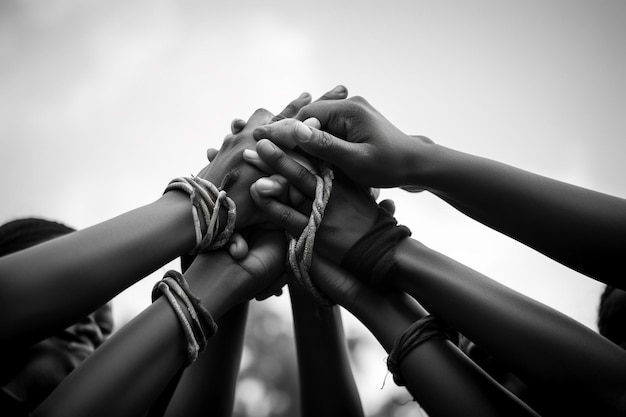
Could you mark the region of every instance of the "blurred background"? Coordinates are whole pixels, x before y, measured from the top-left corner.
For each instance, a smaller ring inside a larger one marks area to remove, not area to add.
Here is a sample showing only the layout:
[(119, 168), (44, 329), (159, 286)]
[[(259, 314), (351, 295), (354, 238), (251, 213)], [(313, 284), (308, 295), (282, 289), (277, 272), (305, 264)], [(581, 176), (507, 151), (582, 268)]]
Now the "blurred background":
[[(617, 0), (441, 1), (243, 1), (217, 2), (193, 0), (7, 0), (0, 3), (0, 171), (3, 181), (0, 223), (24, 216), (42, 216), (82, 229), (157, 199), (170, 179), (198, 172), (206, 164), (205, 149), (220, 146), (233, 118), (247, 118), (258, 106), (277, 112), (304, 90), (316, 97), (338, 84), (365, 98), (406, 133), (424, 135), (441, 144), (609, 194), (626, 197), (624, 167), (626, 119), (626, 2)], [(564, 313), (594, 330), (601, 284), (561, 266), (514, 241), (470, 220), (431, 195), (384, 189), (381, 197), (396, 200), (398, 220), (412, 229), (415, 238), (497, 280)], [(296, 371), (288, 296), (252, 304), (236, 408), (237, 416), (277, 416), (297, 414)], [(420, 408), (386, 376), (385, 353), (359, 323), (346, 313), (344, 319), (356, 378), (367, 415), (415, 415)], [(119, 327), (148, 305), (152, 283), (173, 265), (166, 266), (120, 295), (113, 303)]]

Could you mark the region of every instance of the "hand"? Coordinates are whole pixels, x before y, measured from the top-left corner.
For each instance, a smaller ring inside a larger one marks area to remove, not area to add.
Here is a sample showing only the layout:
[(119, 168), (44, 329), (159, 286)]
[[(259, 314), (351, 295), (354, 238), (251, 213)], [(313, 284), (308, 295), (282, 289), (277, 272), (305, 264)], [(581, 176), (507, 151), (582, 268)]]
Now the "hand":
[(284, 271), (286, 248), (284, 234), (278, 231), (256, 230), (246, 236), (249, 246), (249, 251), (243, 259), (235, 260), (224, 250), (219, 250), (198, 254), (186, 273), (193, 291), (199, 296), (220, 293), (224, 300), (224, 311), (228, 311), (232, 307), (240, 303), (256, 297), (264, 298), (279, 292), (284, 283)]
[[(242, 153), (246, 149), (254, 149), (255, 141), (251, 132), (257, 127), (284, 118), (293, 117), (304, 106), (310, 103), (311, 99), (309, 93), (304, 93), (289, 103), (279, 114), (275, 116), (265, 109), (257, 109), (247, 122), (236, 118), (231, 124), (231, 134), (227, 135), (220, 149), (217, 153), (212, 149), (207, 150), (207, 156), (212, 162), (197, 175), (210, 181), (219, 188), (229, 175), (232, 179), (232, 184), (225, 184), (229, 196), (235, 203), (237, 207), (237, 218), (235, 228), (239, 229), (243, 227), (260, 223), (263, 219), (249, 199), (249, 188), (252, 182), (259, 178), (262, 173), (252, 165), (243, 163)], [(333, 100), (346, 98), (347, 94), (345, 87), (339, 86), (322, 96), (319, 100)]]
[(360, 97), (354, 97), (345, 100), (321, 101), (303, 107), (293, 119), (287, 119), (274, 124), (260, 127), (253, 132), (256, 139), (268, 138), (281, 146), (292, 148), (297, 146), (307, 153), (338, 167), (351, 179), (359, 184), (376, 187), (417, 186), (411, 174), (418, 161), (423, 148), (433, 143), (430, 139), (420, 136), (410, 136), (403, 133), (386, 119), (364, 99)]
[[(339, 173), (336, 173), (331, 194), (322, 223), (316, 235), (316, 250), (334, 262), (340, 262), (352, 245), (370, 229), (376, 218), (378, 208), (368, 189), (355, 184)], [(286, 191), (286, 183), (274, 177), (265, 178), (258, 181), (251, 187), (250, 193), (254, 201), (269, 219), (295, 236), (299, 236), (307, 223), (312, 201), (315, 195), (316, 179), (308, 170), (288, 156), (280, 149), (268, 140), (261, 140), (256, 149), (260, 158), (308, 198), (295, 204), (295, 208), (275, 198)]]

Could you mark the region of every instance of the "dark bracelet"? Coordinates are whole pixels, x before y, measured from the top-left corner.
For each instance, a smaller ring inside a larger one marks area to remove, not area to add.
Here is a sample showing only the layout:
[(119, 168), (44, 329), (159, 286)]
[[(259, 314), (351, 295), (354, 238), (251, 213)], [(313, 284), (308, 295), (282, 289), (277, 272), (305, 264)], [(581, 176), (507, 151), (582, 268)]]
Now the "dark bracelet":
[(400, 386), (404, 386), (405, 382), (398, 371), (401, 363), (410, 352), (424, 342), (431, 340), (441, 340), (448, 339), (452, 341), (456, 344), (458, 343), (458, 333), (453, 329), (434, 316), (428, 315), (415, 322), (410, 326), (396, 339), (387, 359), (387, 366), (389, 371), (393, 376), (394, 382)]
[(383, 208), (379, 207), (377, 217), (372, 228), (353, 245), (344, 256), (341, 266), (348, 270), (358, 278), (375, 287), (383, 285), (386, 278), (394, 270), (394, 252), (400, 242), (411, 235), (411, 231), (406, 226), (398, 225), (395, 218)]

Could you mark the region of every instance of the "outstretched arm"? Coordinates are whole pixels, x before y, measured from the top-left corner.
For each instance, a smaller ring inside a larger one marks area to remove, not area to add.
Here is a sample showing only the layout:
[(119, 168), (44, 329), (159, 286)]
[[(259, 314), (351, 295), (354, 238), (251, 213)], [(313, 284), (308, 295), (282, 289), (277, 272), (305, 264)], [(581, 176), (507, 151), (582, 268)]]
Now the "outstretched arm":
[[(531, 410), (496, 383), (477, 367), (451, 343), (438, 340), (424, 343), (412, 351), (400, 365), (400, 371), (406, 381), (407, 387), (421, 405), (433, 416), (463, 415), (469, 410), (478, 415), (535, 415)], [(311, 271), (318, 288), (333, 300), (347, 308), (369, 328), (388, 352), (392, 349), (394, 342), (412, 322), (424, 315), (423, 311), (412, 304), (385, 297), (370, 290), (340, 269), (320, 257), (315, 257)], [(291, 233), (297, 235), (307, 223), (307, 217), (276, 202), (269, 202), (286, 183), (277, 181), (274, 186), (265, 189), (256, 182), (251, 189), (251, 194), (270, 218), (274, 219)], [(310, 370), (311, 375), (320, 374), (320, 370)], [(314, 333), (306, 332), (305, 336), (316, 338)], [(319, 394), (319, 389), (311, 387), (312, 391)], [(326, 358), (321, 363), (325, 363), (330, 359)]]
[[(64, 328), (90, 313), (132, 284), (173, 259), (192, 250), (196, 239), (189, 196), (177, 191), (169, 191), (154, 202), (88, 228), (10, 255), (0, 258), (0, 348), (3, 352), (9, 347), (18, 349)], [(211, 152), (211, 162), (197, 175), (219, 188), (227, 177), (232, 179), (225, 189), (237, 207), (236, 229), (259, 223), (262, 219), (249, 197), (249, 185), (262, 175), (261, 171), (245, 163), (242, 156), (243, 149), (254, 149), (256, 142), (252, 135), (254, 128), (269, 122), (273, 116), (268, 110), (258, 109), (246, 122), (233, 122), (233, 133), (227, 136), (218, 152)], [(293, 116), (301, 107), (310, 102), (310, 96), (305, 94), (290, 103), (280, 115), (287, 117)], [(225, 208), (219, 211), (221, 231), (226, 223), (227, 212)], [(64, 301), (68, 292), (81, 295), (68, 303)], [(329, 98), (345, 97), (345, 91), (339, 96), (330, 94)]]
[[(626, 352), (581, 324), (546, 306), (508, 288), (412, 239), (407, 239), (398, 246), (395, 255), (398, 274), (390, 276), (389, 283), (411, 294), (430, 311), (436, 314), (506, 365), (532, 389), (543, 396), (547, 402), (570, 404), (573, 408), (569, 411), (580, 413), (584, 410), (601, 410), (608, 415), (625, 413), (626, 407)], [(566, 400), (574, 396), (579, 400), (575, 403)]]
[(329, 415), (336, 415), (362, 417), (363, 411), (358, 391), (351, 370), (339, 307), (322, 305), (312, 298), (298, 282), (290, 282), (289, 287), (293, 314), (295, 338), (297, 352), (300, 386), (301, 412), (303, 417)]
[[(399, 365), (399, 373), (402, 377), (407, 388), (417, 402), (427, 411), (429, 416), (456, 416), (467, 415), (469, 409), (472, 415), (489, 416), (536, 416), (533, 411), (493, 380), (470, 360), (449, 340), (427, 340), (410, 351)], [(314, 262), (312, 270), (316, 284), (329, 296), (343, 305), (361, 321), (379, 341), (385, 350), (390, 353), (396, 340), (411, 324), (425, 315), (425, 311), (404, 293), (388, 292), (384, 295), (376, 293), (339, 268), (318, 256)]]
[(362, 97), (354, 97), (346, 100), (313, 103), (303, 108), (296, 117), (306, 123), (291, 119), (258, 128), (254, 133), (257, 139), (268, 138), (277, 143), (299, 148), (338, 167), (353, 180), (364, 185), (383, 187), (401, 186), (407, 189), (427, 190), (437, 195), (467, 215), (531, 247), (565, 265), (593, 278), (626, 289), (626, 282), (612, 271), (621, 269), (621, 262), (626, 256), (626, 200), (575, 186), (535, 174), (501, 163), (450, 149), (434, 143), (429, 138), (405, 135), (378, 112)]
[[(121, 329), (63, 381), (61, 385), (35, 410), (35, 416), (75, 415), (106, 416), (141, 416), (154, 401), (173, 376), (183, 365), (187, 357), (185, 349), (183, 330), (172, 308), (165, 298), (161, 297), (127, 325)], [(200, 297), (205, 308), (217, 319), (235, 306), (252, 297), (271, 284), (282, 272), (285, 247), (282, 236), (276, 233), (266, 233), (252, 243), (249, 255), (236, 263), (226, 252), (220, 251), (198, 256), (185, 275), (194, 294)]]
[[(606, 409), (610, 412), (626, 409), (625, 387), (626, 383), (626, 353), (589, 329), (542, 304), (528, 298), (430, 249), (413, 239), (404, 239), (396, 249), (393, 259), (398, 274), (390, 274), (391, 284), (411, 294), (430, 312), (438, 316), (506, 364), (532, 388), (557, 396), (561, 393), (575, 393), (581, 397), (580, 404), (587, 400), (589, 405)], [(365, 234), (362, 223), (351, 221), (349, 217), (354, 210), (351, 205), (363, 203), (345, 196), (335, 195), (326, 208), (323, 226), (318, 232), (318, 239), (325, 244), (324, 251), (346, 251), (340, 231), (351, 228), (345, 235)], [(270, 217), (285, 228), (293, 224), (305, 224), (306, 217), (285, 205), (267, 198), (253, 188), (251, 195), (259, 206), (271, 213)], [(286, 176), (307, 195), (311, 195), (306, 176), (294, 175), (289, 163), (281, 156), (282, 163), (275, 165), (277, 171)], [(325, 239), (326, 231), (333, 231), (334, 240)], [(260, 142), (257, 148), (261, 156), (266, 154)], [(281, 151), (274, 149), (270, 157)], [(298, 230), (288, 230), (294, 235)]]
[(219, 330), (210, 340), (206, 348), (199, 356), (196, 362), (186, 368), (180, 380), (168, 407), (165, 416), (172, 417), (185, 416), (190, 417), (207, 415), (208, 409), (213, 417), (232, 417), (238, 375), (243, 347), (244, 334), (249, 303), (245, 302), (235, 307), (226, 313), (218, 322)]

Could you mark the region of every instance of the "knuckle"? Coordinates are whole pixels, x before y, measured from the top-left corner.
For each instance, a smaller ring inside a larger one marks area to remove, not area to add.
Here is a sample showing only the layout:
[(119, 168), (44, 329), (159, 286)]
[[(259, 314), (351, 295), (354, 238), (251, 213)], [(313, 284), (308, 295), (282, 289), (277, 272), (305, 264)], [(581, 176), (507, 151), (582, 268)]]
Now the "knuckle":
[(282, 207), (278, 210), (277, 215), (277, 217), (281, 224), (289, 224), (292, 218), (292, 214), (291, 209), (290, 209), (286, 207)]
[(318, 142), (320, 147), (326, 150), (331, 150), (333, 146), (333, 140), (332, 136), (328, 133), (323, 131), (320, 131), (320, 133), (318, 137)]

